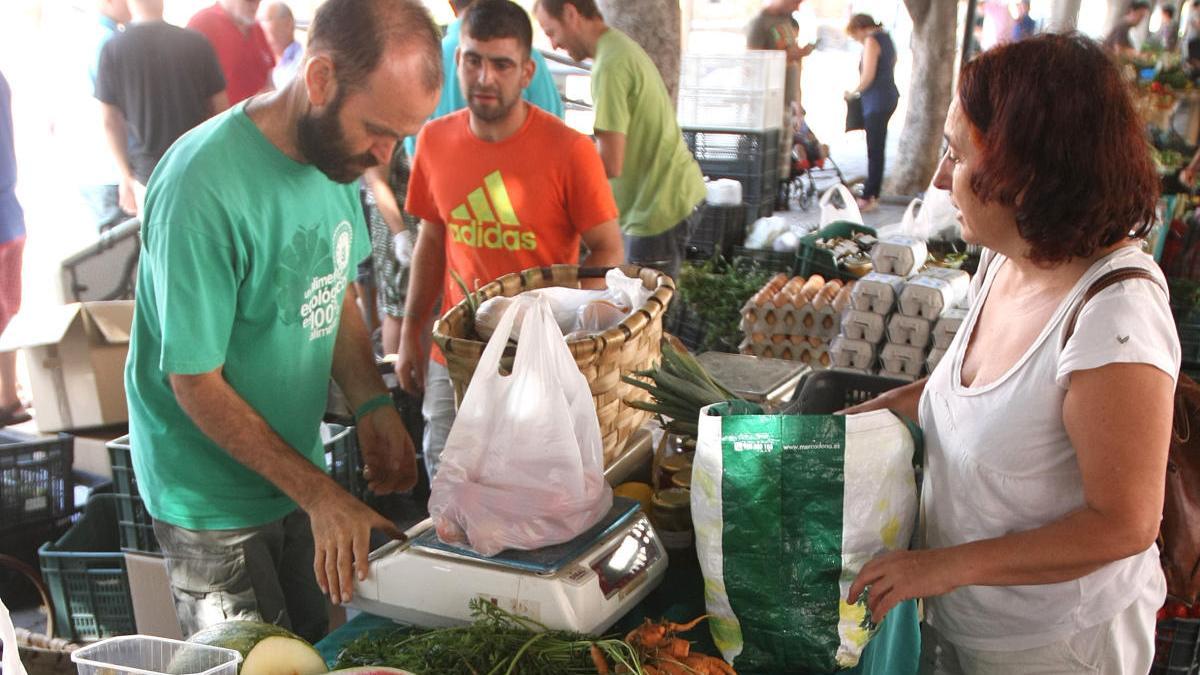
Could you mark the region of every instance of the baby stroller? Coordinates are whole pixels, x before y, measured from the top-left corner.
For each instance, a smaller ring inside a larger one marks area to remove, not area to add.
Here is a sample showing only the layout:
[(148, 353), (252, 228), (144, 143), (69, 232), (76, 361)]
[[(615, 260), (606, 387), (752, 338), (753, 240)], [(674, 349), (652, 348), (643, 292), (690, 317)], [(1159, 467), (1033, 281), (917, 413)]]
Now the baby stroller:
[[(789, 199), (797, 204), (801, 210), (807, 210), (816, 200), (819, 193), (817, 181), (827, 182), (834, 180), (845, 185), (845, 179), (840, 169), (829, 154), (828, 146), (820, 142), (802, 116), (797, 116), (797, 127), (793, 136), (791, 171), (788, 183)], [(820, 190), (826, 189), (830, 185), (822, 185)]]

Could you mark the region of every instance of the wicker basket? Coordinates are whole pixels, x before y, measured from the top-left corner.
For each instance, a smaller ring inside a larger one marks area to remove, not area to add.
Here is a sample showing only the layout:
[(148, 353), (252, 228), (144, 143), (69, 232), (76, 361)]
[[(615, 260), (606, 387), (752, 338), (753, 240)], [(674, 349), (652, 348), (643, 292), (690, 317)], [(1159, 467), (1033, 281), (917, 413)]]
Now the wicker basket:
[[(606, 466), (612, 463), (620, 454), (631, 435), (646, 422), (650, 414), (625, 404), (624, 399), (648, 399), (646, 392), (621, 381), (621, 376), (653, 367), (660, 360), (663, 314), (674, 293), (674, 283), (670, 277), (654, 269), (622, 265), (621, 270), (630, 278), (640, 278), (645, 288), (655, 291), (647, 303), (614, 328), (592, 337), (568, 341), (567, 345), (590, 386), (599, 420)], [(486, 345), (476, 337), (470, 311), (465, 300), (447, 312), (433, 327), (433, 339), (442, 350), (456, 394), (460, 402)], [(557, 265), (549, 267), (533, 268), (503, 276), (475, 291), (480, 302), (498, 296), (511, 297), (528, 290), (554, 286), (577, 287), (580, 279), (603, 277), (606, 270), (583, 268), (573, 265)], [(510, 346), (505, 355), (504, 367), (510, 367), (514, 350)]]

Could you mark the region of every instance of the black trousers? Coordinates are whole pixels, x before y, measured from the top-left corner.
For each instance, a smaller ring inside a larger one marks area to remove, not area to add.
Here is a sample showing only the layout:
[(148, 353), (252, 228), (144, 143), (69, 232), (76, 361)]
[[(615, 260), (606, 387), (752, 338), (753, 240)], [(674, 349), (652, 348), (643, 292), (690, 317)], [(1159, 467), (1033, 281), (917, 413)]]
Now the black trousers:
[(880, 195), (885, 165), (885, 153), (888, 123), (896, 108), (892, 107), (881, 111), (872, 111), (864, 115), (864, 123), (866, 135), (868, 162), (868, 175), (864, 188), (863, 197), (867, 199), (876, 198)]

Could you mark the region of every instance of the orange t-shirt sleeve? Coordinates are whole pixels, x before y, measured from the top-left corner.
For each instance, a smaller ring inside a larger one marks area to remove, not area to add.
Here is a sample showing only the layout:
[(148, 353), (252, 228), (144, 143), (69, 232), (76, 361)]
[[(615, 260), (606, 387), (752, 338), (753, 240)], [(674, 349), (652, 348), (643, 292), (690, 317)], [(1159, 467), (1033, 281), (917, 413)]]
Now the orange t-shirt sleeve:
[(417, 151), (413, 159), (407, 189), (406, 201), (404, 205), (405, 211), (423, 220), (437, 224), (444, 225), (444, 221), (437, 208), (436, 202), (433, 196), (430, 183), (431, 177), (429, 163), (424, 160), (432, 154), (436, 154), (437, 149), (430, 146), (433, 142), (426, 133), (427, 127), (418, 134)]
[(582, 233), (598, 225), (617, 218), (619, 214), (601, 159), (593, 143), (587, 136), (578, 135), (571, 146), (569, 155), (570, 161), (566, 193), (568, 214), (576, 231)]

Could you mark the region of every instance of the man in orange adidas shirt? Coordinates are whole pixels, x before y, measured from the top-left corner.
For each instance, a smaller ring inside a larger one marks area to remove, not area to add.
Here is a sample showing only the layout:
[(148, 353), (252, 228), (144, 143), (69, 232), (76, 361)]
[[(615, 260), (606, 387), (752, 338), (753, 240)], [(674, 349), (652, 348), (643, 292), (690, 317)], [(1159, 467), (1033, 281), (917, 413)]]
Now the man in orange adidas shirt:
[(440, 295), (443, 309), (452, 307), (465, 297), (449, 273), (457, 272), (470, 288), (488, 283), (501, 275), (536, 266), (578, 262), (581, 238), (589, 251), (585, 266), (610, 266), (622, 263), (624, 256), (616, 205), (599, 156), (590, 140), (542, 110), (525, 102), (520, 95), (536, 71), (531, 55), (532, 27), (525, 9), (507, 0), (478, 0), (465, 15), (457, 58), (459, 80), (469, 108), (427, 123), (420, 132), (404, 209), (422, 219), (414, 253), (396, 374), (403, 388), (414, 395), (424, 392), (424, 457), (431, 480), (455, 414), (453, 388), (441, 353), (431, 349), (430, 328)]

